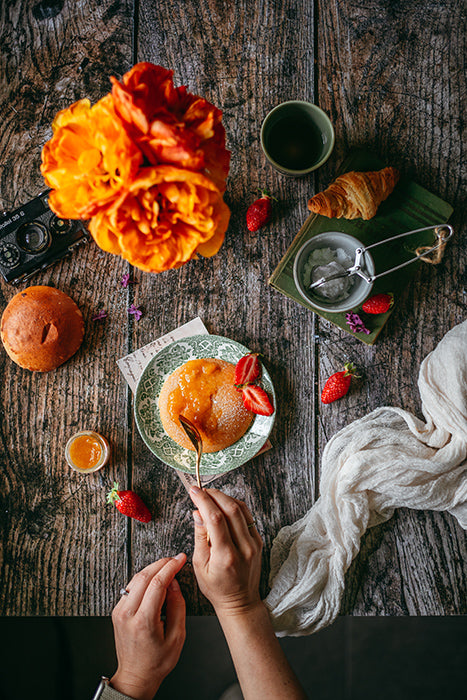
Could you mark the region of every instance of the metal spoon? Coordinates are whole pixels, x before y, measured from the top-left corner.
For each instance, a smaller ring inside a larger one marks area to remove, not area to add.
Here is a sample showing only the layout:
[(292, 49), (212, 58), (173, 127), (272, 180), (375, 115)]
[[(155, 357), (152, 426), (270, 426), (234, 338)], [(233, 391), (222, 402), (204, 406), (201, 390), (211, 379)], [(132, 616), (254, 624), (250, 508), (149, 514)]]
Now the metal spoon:
[(196, 476), (198, 487), (202, 488), (200, 476), (200, 463), (203, 450), (202, 439), (198, 430), (192, 422), (183, 416), (179, 414), (179, 421), (187, 436), (195, 448), (196, 454)]
[(343, 278), (354, 274), (350, 269), (346, 269), (341, 272), (333, 274), (329, 276), (320, 278), (316, 281), (309, 285), (308, 290), (312, 290), (313, 289), (321, 286), (326, 283), (334, 280)]

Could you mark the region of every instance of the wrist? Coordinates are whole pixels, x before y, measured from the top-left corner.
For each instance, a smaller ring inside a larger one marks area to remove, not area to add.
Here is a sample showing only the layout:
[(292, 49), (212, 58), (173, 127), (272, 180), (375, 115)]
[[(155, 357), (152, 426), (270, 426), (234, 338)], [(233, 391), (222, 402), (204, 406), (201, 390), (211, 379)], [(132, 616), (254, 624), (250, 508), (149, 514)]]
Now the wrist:
[(130, 674), (118, 670), (111, 679), (109, 685), (116, 690), (121, 693), (128, 696), (134, 700), (153, 700), (153, 698), (160, 686), (161, 681), (154, 681), (150, 683), (143, 679), (138, 678)]
[(241, 621), (246, 624), (254, 624), (258, 622), (262, 623), (266, 622), (270, 623), (270, 619), (268, 610), (262, 600), (258, 599), (259, 600), (235, 606), (227, 605), (221, 605), (215, 606), (215, 612), (220, 622), (237, 621)]

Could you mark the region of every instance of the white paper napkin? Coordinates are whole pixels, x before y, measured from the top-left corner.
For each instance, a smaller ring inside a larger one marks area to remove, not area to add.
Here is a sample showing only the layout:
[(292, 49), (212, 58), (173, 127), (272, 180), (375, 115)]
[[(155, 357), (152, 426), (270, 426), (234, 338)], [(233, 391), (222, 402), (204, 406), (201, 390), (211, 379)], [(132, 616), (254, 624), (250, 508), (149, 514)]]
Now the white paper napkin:
[(148, 362), (162, 349), (171, 343), (182, 339), (186, 337), (197, 335), (209, 334), (205, 326), (199, 317), (196, 318), (157, 339), (128, 355), (118, 360), (117, 364), (134, 394), (137, 384), (142, 373)]

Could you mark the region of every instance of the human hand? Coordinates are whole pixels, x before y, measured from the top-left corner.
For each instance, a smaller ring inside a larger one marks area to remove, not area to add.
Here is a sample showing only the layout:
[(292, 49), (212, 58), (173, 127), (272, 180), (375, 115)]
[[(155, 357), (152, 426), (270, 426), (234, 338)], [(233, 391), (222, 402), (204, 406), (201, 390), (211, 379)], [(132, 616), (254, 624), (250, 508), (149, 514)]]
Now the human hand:
[(244, 698), (268, 698), (279, 700), (305, 700), (305, 695), (285, 656), (274, 631), (268, 611), (259, 594), (262, 542), (250, 512), (244, 503), (230, 497), (215, 489), (202, 490), (192, 486), (190, 495), (197, 508), (193, 513), (195, 524), (195, 546), (193, 558), (193, 566), (200, 589), (213, 605), (225, 635), (232, 657)]
[[(186, 554), (180, 554), (176, 557), (161, 559), (146, 567), (134, 576), (126, 587), (130, 594), (122, 596), (112, 613), (118, 667), (116, 672), (110, 681), (111, 687), (137, 700), (151, 700), (164, 679), (175, 666), (179, 658), (185, 639), (185, 602), (178, 583), (174, 577), (186, 562)], [(166, 601), (166, 622), (161, 621), (161, 611)]]
[(201, 490), (193, 486), (190, 495), (198, 510), (193, 513), (195, 524), (195, 546), (193, 558), (193, 566), (200, 589), (214, 607), (218, 616), (222, 614), (237, 614), (250, 610), (261, 602), (259, 587), (261, 568), (261, 554), (263, 543), (254, 523), (253, 517), (244, 503), (228, 496), (217, 489)]

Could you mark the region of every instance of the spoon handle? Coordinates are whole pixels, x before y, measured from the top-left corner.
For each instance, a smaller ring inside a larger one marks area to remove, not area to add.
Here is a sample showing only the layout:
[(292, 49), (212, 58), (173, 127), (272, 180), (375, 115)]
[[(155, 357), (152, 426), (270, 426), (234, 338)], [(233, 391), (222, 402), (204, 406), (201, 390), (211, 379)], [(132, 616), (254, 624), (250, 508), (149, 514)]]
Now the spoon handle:
[(320, 286), (330, 281), (331, 281), (349, 276), (351, 274), (348, 269), (343, 271), (344, 272), (336, 273), (327, 277), (322, 277), (316, 281), (309, 285), (308, 289), (311, 290)]
[(202, 488), (200, 474), (200, 466), (201, 454), (200, 450), (197, 450), (196, 463), (196, 477), (198, 486), (200, 489)]

